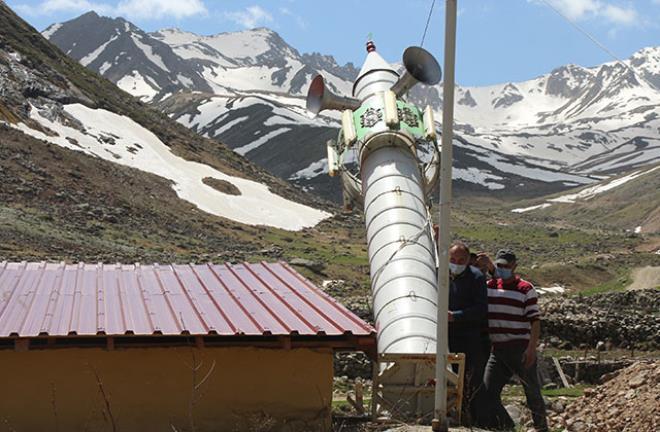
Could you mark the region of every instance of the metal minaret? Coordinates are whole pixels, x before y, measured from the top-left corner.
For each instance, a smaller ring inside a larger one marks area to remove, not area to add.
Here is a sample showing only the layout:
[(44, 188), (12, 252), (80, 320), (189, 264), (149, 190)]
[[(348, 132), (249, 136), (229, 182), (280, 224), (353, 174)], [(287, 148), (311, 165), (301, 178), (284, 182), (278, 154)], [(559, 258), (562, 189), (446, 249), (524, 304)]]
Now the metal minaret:
[[(431, 54), (419, 47), (409, 47), (403, 54), (404, 72), (401, 76), (379, 55), (373, 42), (369, 40), (365, 62), (353, 86), (352, 98), (336, 96), (327, 89), (322, 76), (315, 77), (308, 92), (307, 109), (314, 115), (327, 108), (342, 111), (342, 127), (337, 140), (328, 144), (329, 175), (341, 174), (346, 203), (362, 203), (364, 209), (370, 266), (373, 307), (378, 335), (379, 372), (378, 380), (380, 408), (397, 417), (411, 416), (432, 418), (434, 398), (431, 386), (435, 376), (434, 365), (428, 361), (410, 362), (414, 355), (432, 355), (436, 354), (438, 281), (436, 269), (437, 255), (429, 210), (430, 193), (437, 184), (440, 158), (432, 109), (428, 107), (423, 111), (404, 99), (407, 91), (419, 82), (433, 86), (441, 80), (441, 68)], [(430, 147), (432, 156), (428, 162), (422, 162)]]

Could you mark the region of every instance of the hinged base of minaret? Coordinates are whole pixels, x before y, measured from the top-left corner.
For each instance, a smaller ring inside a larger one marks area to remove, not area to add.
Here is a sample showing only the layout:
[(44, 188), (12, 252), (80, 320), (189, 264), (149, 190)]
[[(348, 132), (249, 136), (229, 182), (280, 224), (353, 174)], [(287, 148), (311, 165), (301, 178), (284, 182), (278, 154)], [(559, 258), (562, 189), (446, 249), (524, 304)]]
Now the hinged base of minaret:
[[(429, 424), (433, 418), (435, 383), (435, 354), (380, 354), (373, 367), (372, 414), (374, 421), (389, 421), (393, 420), (408, 421), (425, 424)], [(465, 362), (463, 353), (447, 355), (447, 414), (460, 424), (462, 406)], [(452, 365), (456, 366), (457, 372), (451, 369)]]

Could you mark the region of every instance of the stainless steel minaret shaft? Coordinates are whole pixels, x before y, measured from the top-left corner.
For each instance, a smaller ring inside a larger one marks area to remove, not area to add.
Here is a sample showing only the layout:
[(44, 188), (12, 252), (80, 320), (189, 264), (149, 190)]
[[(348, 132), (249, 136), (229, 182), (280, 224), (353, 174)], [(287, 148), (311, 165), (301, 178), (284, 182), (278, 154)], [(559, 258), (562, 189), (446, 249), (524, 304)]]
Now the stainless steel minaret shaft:
[[(307, 106), (314, 116), (323, 109), (342, 109), (342, 129), (336, 142), (327, 148), (331, 175), (341, 172), (345, 193), (351, 195), (345, 200), (363, 204), (366, 225), (374, 316), (378, 335), (378, 352), (380, 363), (381, 404), (394, 416), (425, 415), (433, 411), (433, 392), (411, 392), (407, 390), (428, 386), (434, 379), (433, 366), (410, 363), (394, 364), (396, 356), (405, 355), (436, 354), (437, 286), (436, 251), (427, 198), (437, 182), (439, 156), (432, 111), (429, 106), (424, 112), (401, 98), (415, 83), (437, 84), (440, 79), (440, 68), (434, 58), (422, 48), (410, 47), (405, 51), (403, 61), (406, 70), (401, 77), (376, 51), (373, 43), (369, 41), (367, 58), (353, 86), (353, 98), (336, 96), (326, 89), (320, 76), (314, 79), (308, 95)], [(431, 144), (433, 156), (430, 162), (421, 162), (421, 146), (425, 144)], [(357, 154), (354, 170), (348, 169), (345, 156), (349, 153)]]

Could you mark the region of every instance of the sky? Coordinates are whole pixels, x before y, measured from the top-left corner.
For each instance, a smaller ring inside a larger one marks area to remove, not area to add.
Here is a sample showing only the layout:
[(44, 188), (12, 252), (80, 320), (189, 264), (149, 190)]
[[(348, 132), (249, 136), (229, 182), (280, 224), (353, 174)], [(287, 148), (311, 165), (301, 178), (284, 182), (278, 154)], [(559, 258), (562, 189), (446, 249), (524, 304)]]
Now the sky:
[[(212, 34), (262, 27), (272, 28), (301, 53), (314, 52), (333, 55), (339, 64), (353, 62), (359, 69), (366, 54), (364, 45), (371, 33), (379, 52), (388, 61), (399, 62), (404, 49), (411, 45), (420, 45), (433, 0), (269, 0), (6, 0), (7, 4), (38, 30), (42, 30), (52, 23), (66, 21), (92, 9), (105, 16), (121, 16), (147, 31), (175, 27), (200, 34)], [(527, 80), (549, 72), (554, 68), (570, 63), (585, 66), (592, 66), (613, 60), (612, 55), (624, 60), (642, 47), (660, 46), (660, 0), (458, 0), (458, 15), (456, 77), (458, 83), (465, 86), (477, 86)], [(444, 0), (435, 0), (423, 46), (434, 54), (442, 65), (444, 30)], [(575, 26), (588, 33), (606, 48), (600, 47)]]

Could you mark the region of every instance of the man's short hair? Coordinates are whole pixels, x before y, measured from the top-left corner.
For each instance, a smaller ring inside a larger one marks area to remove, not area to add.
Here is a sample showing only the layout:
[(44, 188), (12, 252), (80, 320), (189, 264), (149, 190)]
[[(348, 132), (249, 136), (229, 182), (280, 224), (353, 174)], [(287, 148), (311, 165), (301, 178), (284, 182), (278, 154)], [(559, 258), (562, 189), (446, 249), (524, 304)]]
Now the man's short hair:
[(463, 242), (458, 240), (451, 243), (450, 250), (456, 248), (458, 248), (462, 250), (469, 256), (470, 256), (470, 252), (469, 247)]

